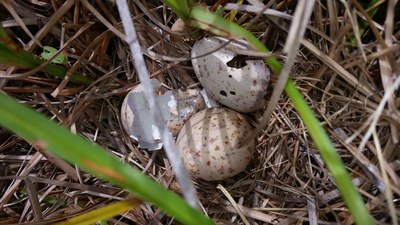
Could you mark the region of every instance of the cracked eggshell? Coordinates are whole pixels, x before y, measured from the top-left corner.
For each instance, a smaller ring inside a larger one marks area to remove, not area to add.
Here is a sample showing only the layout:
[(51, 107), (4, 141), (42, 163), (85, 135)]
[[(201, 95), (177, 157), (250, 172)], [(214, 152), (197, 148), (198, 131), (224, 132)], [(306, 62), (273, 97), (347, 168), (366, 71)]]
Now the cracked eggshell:
[[(214, 51), (229, 40), (217, 37), (212, 37), (199, 40), (194, 44), (191, 53), (193, 67), (197, 77), (206, 90), (219, 102), (228, 107), (240, 112), (253, 112), (263, 107), (266, 103), (265, 97), (270, 76), (270, 71), (262, 60), (245, 60), (246, 66), (239, 68), (228, 66), (228, 62), (230, 62), (238, 55), (229, 49), (247, 49), (236, 43), (231, 43), (219, 50)], [(196, 57), (207, 54), (205, 57)]]
[[(152, 116), (152, 110), (148, 107), (146, 98), (143, 92), (143, 85), (140, 84), (130, 91), (124, 100), (121, 109), (121, 121), (124, 128), (131, 138), (139, 142), (139, 147), (151, 150), (157, 150), (162, 148), (161, 134)], [(184, 91), (180, 90), (173, 90), (165, 92), (162, 96), (156, 96), (156, 102), (160, 107), (164, 120), (173, 136), (176, 136), (183, 125), (193, 114), (204, 108), (204, 101), (199, 93), (200, 91), (192, 89), (188, 89)], [(159, 90), (162, 85), (158, 80), (152, 80), (152, 85), (155, 92)]]
[[(178, 134), (181, 128), (187, 120), (197, 112), (205, 108), (205, 103), (203, 98), (198, 89), (188, 89), (184, 90), (178, 89), (179, 90), (174, 90), (166, 92), (166, 93), (158, 98), (162, 102), (168, 102), (168, 110), (169, 114), (167, 116), (168, 119), (167, 124), (168, 127), (173, 136), (176, 137)], [(168, 93), (173, 96), (168, 97)]]
[[(123, 127), (128, 134), (130, 134), (129, 130), (132, 123), (134, 119), (134, 114), (132, 109), (130, 109), (129, 104), (129, 96), (133, 94), (134, 93), (139, 93), (143, 92), (143, 86), (141, 83), (136, 86), (128, 93), (123, 102), (121, 108), (121, 120)], [(162, 84), (159, 80), (155, 79), (151, 79), (151, 84), (155, 92), (156, 92), (161, 88)]]
[[(156, 150), (161, 149), (162, 145), (161, 136), (157, 126), (150, 112), (150, 109), (147, 105), (147, 100), (143, 92), (144, 88), (143, 84), (139, 84), (132, 89), (127, 95), (124, 100), (121, 107), (121, 122), (125, 130), (129, 135), (130, 137), (138, 142), (139, 147), (144, 148), (150, 150)], [(163, 84), (155, 78), (150, 81), (154, 91), (157, 92)]]
[(182, 128), (177, 138), (177, 146), (181, 153), (186, 167), (194, 178), (200, 178), (207, 181), (218, 180), (222, 180), (233, 176), (245, 170), (251, 159), (255, 148), (255, 140), (243, 144), (247, 135), (252, 129), (252, 127), (241, 114), (226, 108), (212, 108), (203, 110), (197, 113), (188, 120)]

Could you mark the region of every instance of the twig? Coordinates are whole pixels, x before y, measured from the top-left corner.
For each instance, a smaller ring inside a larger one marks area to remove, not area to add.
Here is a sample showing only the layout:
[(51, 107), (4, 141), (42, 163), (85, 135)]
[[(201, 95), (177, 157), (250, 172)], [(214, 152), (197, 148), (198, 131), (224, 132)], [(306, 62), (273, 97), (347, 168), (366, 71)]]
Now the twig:
[(157, 126), (161, 132), (161, 136), (167, 156), (172, 164), (172, 168), (182, 189), (183, 196), (190, 205), (195, 208), (199, 208), (195, 189), (183, 163), (179, 152), (167, 127), (164, 121), (159, 105), (156, 104), (155, 97), (151, 87), (150, 78), (142, 53), (140, 44), (138, 40), (135, 28), (133, 24), (126, 0), (117, 0), (116, 2), (126, 35), (126, 38), (133, 56), (134, 64), (140, 80), (144, 87), (144, 93), (148, 101), (149, 106), (152, 110), (152, 114)]

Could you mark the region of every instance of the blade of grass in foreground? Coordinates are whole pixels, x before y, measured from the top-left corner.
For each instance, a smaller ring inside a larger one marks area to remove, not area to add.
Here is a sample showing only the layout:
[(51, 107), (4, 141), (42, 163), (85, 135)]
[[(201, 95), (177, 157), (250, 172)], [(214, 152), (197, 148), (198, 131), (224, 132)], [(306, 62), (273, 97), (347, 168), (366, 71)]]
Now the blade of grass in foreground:
[(179, 221), (184, 224), (214, 224), (211, 220), (207, 218), (198, 211), (188, 206), (184, 200), (171, 191), (167, 190), (143, 174), (138, 170), (122, 162), (105, 150), (95, 144), (91, 143), (80, 136), (74, 135), (64, 128), (58, 125), (41, 114), (36, 112), (31, 109), (16, 102), (10, 97), (0, 92), (0, 125), (16, 133), (26, 140), (58, 155), (69, 162), (78, 166), (78, 167), (88, 171), (97, 176), (120, 186), (128, 190), (143, 200), (152, 202), (170, 215), (175, 217)]
[(164, 121), (160, 106), (156, 101), (154, 92), (151, 83), (150, 76), (141, 48), (135, 26), (133, 22), (131, 13), (129, 10), (129, 6), (127, 0), (116, 0), (116, 3), (126, 37), (126, 41), (129, 45), (130, 50), (132, 54), (135, 70), (140, 81), (144, 88), (144, 95), (147, 100), (146, 107), (151, 108), (150, 114), (155, 122), (155, 127), (157, 127), (161, 135), (160, 137), (163, 144), (163, 149), (171, 165), (172, 170), (179, 185), (183, 196), (187, 203), (194, 208), (200, 209), (198, 203), (199, 201), (197, 195), (196, 190), (188, 172), (186, 169), (179, 151), (171, 134), (165, 122)]
[[(356, 223), (362, 225), (373, 225), (372, 219), (360, 195), (351, 181), (351, 179), (342, 161), (329, 138), (305, 100), (292, 81), (289, 79), (285, 87), (285, 90), (305, 124), (311, 137), (316, 144), (323, 159), (336, 182), (339, 190)], [(269, 52), (269, 50), (250, 32), (238, 25), (215, 14), (208, 11), (201, 7), (193, 7), (190, 12), (188, 21), (190, 25), (212, 32), (215, 34), (231, 38), (242, 38), (247, 40), (253, 47), (262, 52)], [(275, 74), (280, 74), (282, 66), (274, 57), (269, 57), (264, 60)], [(174, 0), (163, 0), (168, 6), (170, 2), (174, 2)]]
[(189, 5), (187, 0), (175, 0), (173, 1), (168, 1), (170, 2), (169, 6), (181, 19), (185, 21), (189, 15), (190, 14), (190, 10)]
[(112, 218), (132, 209), (132, 208), (136, 208), (142, 203), (140, 200), (136, 199), (131, 199), (129, 200), (121, 201), (113, 203), (110, 204), (93, 210), (88, 212), (66, 220), (55, 224), (56, 225), (79, 225), (96, 224), (96, 222), (103, 220), (108, 220), (106, 219)]
[(293, 82), (290, 80), (286, 83), (285, 91), (292, 101), (297, 111), (300, 115), (320, 153), (330, 172), (334, 178), (342, 196), (346, 203), (346, 205), (349, 209), (356, 223), (362, 225), (373, 224), (371, 217), (361, 198), (361, 196), (354, 186), (348, 173), (342, 161), (325, 131), (322, 127), (305, 100), (297, 89)]

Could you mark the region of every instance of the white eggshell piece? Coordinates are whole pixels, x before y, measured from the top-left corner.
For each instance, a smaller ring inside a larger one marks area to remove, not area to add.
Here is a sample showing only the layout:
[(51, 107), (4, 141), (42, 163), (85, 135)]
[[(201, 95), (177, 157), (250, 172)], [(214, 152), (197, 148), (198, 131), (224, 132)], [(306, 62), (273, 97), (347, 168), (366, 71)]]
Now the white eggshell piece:
[(253, 140), (248, 143), (243, 143), (247, 135), (252, 129), (252, 127), (241, 114), (226, 108), (213, 108), (203, 110), (197, 113), (188, 120), (182, 128), (177, 138), (177, 146), (181, 153), (184, 163), (194, 178), (200, 178), (208, 181), (225, 179), (234, 176), (241, 172), (246, 168), (252, 157), (255, 146), (255, 141)]
[[(157, 150), (162, 148), (162, 143), (160, 133), (153, 118), (148, 105), (147, 100), (143, 91), (144, 86), (141, 83), (132, 89), (125, 98), (121, 107), (121, 121), (125, 131), (129, 134), (131, 138), (137, 141), (140, 148), (151, 150)], [(163, 84), (156, 79), (152, 79), (151, 82), (154, 91), (157, 92)]]
[[(121, 107), (121, 121), (123, 126), (125, 130), (128, 134), (134, 118), (133, 109), (132, 111), (128, 105), (129, 100), (128, 102), (129, 97), (132, 93), (143, 92), (143, 90), (144, 86), (141, 84), (139, 84), (133, 88), (127, 95), (124, 100)], [(151, 79), (151, 84), (153, 88), (154, 91), (156, 92), (161, 88), (162, 84), (159, 80), (155, 79)], [(136, 140), (137, 142), (137, 140), (136, 136), (132, 138)]]
[(162, 103), (166, 102), (168, 106), (164, 111), (169, 113), (165, 115), (167, 119), (167, 125), (170, 131), (175, 138), (177, 136), (181, 128), (187, 120), (197, 112), (205, 108), (204, 100), (201, 95), (199, 90), (194, 89), (181, 90), (179, 89), (166, 92), (164, 95), (158, 97), (158, 101), (159, 101), (161, 105), (165, 105)]
[[(191, 52), (192, 60), (192, 64), (197, 77), (206, 90), (218, 101), (228, 107), (240, 112), (250, 112), (255, 111), (261, 108), (265, 105), (266, 101), (265, 97), (270, 76), (270, 71), (262, 60), (245, 60), (246, 65), (241, 68), (231, 67), (227, 65), (237, 54), (226, 47), (245, 49), (243, 46), (236, 43), (230, 43), (221, 49), (216, 50), (229, 40), (217, 37), (212, 37), (199, 40), (194, 45)], [(206, 55), (204, 57), (198, 57), (202, 55)]]
[[(161, 134), (152, 116), (152, 110), (148, 107), (148, 103), (143, 91), (143, 86), (140, 84), (129, 92), (124, 101), (121, 108), (121, 120), (124, 128), (131, 138), (137, 141), (140, 148), (151, 150), (158, 150), (162, 148)], [(183, 125), (194, 113), (204, 108), (204, 102), (198, 90), (193, 90), (189, 89), (185, 91), (177, 90), (167, 91), (162, 95), (156, 97), (156, 101), (160, 108), (163, 115), (164, 121), (173, 135), (176, 136)], [(157, 80), (153, 80), (152, 84), (155, 91), (158, 91), (162, 84)]]

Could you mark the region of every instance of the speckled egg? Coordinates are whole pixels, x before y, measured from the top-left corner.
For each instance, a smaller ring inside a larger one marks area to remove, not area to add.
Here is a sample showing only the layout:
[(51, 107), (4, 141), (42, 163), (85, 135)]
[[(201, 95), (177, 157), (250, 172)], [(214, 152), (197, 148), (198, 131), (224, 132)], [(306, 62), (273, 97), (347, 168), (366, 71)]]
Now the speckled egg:
[(255, 141), (253, 140), (248, 143), (243, 143), (246, 137), (252, 129), (252, 127), (241, 114), (232, 110), (225, 108), (213, 108), (200, 111), (190, 118), (181, 129), (177, 138), (177, 146), (180, 151), (186, 166), (194, 178), (200, 178), (207, 181), (227, 179), (245, 170), (251, 159), (255, 148)]
[(237, 49), (246, 50), (244, 46), (237, 43), (230, 43), (220, 49), (228, 40), (220, 37), (212, 37), (199, 40), (194, 45), (191, 52), (193, 68), (199, 80), (206, 90), (219, 102), (228, 107), (240, 112), (253, 112), (263, 107), (266, 103), (266, 93), (268, 84), (270, 77), (270, 70), (262, 60), (246, 60), (241, 64), (240, 57), (231, 49)]

